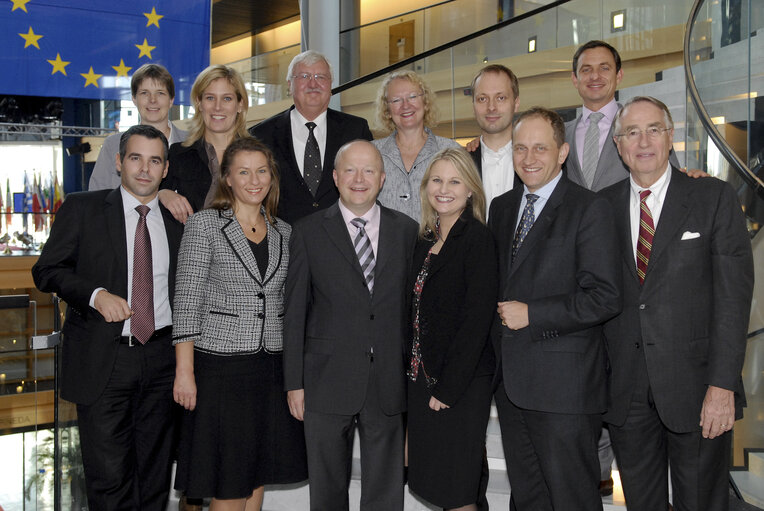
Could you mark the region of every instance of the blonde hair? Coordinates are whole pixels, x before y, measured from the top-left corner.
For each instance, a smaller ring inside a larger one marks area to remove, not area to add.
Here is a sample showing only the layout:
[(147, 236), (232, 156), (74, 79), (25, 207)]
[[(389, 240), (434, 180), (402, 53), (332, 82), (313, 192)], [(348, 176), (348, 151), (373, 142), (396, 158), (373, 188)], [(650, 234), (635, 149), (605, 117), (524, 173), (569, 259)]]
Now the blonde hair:
[(191, 120), (191, 127), (187, 138), (183, 143), (187, 148), (204, 137), (206, 130), (200, 108), (201, 101), (203, 93), (215, 80), (223, 78), (234, 88), (238, 103), (242, 106), (242, 111), (238, 113), (234, 127), (234, 139), (248, 135), (245, 125), (248, 107), (248, 95), (241, 75), (235, 69), (222, 65), (212, 65), (203, 70), (197, 77), (192, 87), (191, 97), (195, 112), (194, 116)]
[(486, 199), (481, 180), (472, 157), (462, 147), (453, 147), (444, 149), (435, 154), (431, 160), (422, 179), (420, 186), (421, 218), (419, 230), (419, 237), (423, 239), (430, 239), (436, 231), (437, 213), (429, 202), (426, 189), (435, 163), (444, 160), (452, 164), (457, 171), (472, 195), (467, 201), (467, 208), (471, 208), (472, 216), (485, 225)]
[(392, 81), (398, 79), (402, 79), (408, 81), (420, 89), (423, 94), (424, 118), (424, 126), (431, 129), (437, 125), (437, 117), (436, 96), (428, 85), (418, 74), (413, 71), (407, 70), (399, 70), (391, 73), (385, 77), (378, 91), (375, 103), (376, 127), (387, 133), (393, 132), (396, 128), (392, 120), (389, 108), (387, 93), (387, 89)]

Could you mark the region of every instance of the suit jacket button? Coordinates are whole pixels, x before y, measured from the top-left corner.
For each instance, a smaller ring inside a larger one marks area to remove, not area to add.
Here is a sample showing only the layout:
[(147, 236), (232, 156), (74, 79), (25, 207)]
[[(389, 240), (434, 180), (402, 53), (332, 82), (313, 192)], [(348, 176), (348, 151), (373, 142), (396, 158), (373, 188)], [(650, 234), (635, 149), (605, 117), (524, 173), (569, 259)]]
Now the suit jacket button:
[(311, 205), (315, 208), (318, 208), (319, 207), (319, 203), (315, 202)]
[(261, 312), (257, 314), (258, 318), (263, 319), (265, 316), (265, 314)]
[(264, 293), (261, 292), (257, 294), (257, 298), (260, 299), (264, 299), (265, 297)]
[(370, 320), (374, 320), (375, 318), (374, 314), (371, 314), (370, 316)]
[(639, 310), (644, 310), (646, 307), (646, 305), (644, 304), (640, 304), (639, 306)]
[(634, 344), (636, 349), (639, 349), (640, 348), (640, 344), (638, 342)]

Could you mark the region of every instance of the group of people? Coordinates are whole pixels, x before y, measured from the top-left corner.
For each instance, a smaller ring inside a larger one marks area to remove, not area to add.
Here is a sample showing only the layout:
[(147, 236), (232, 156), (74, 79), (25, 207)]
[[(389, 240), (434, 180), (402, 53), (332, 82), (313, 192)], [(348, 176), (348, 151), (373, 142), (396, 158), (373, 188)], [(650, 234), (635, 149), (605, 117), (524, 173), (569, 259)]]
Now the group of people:
[(492, 399), (497, 405), (511, 491), (511, 510), (602, 510), (601, 494), (611, 490), (612, 442), (629, 511), (667, 509), (669, 463), (675, 510), (726, 510), (730, 431), (744, 404), (741, 374), (753, 281), (751, 247), (743, 215), (733, 189), (715, 178), (692, 178), (680, 170), (672, 149), (673, 123), (668, 107), (655, 98), (640, 96), (618, 105), (614, 95), (623, 75), (619, 53), (604, 41), (589, 41), (573, 55), (572, 80), (584, 102), (581, 115), (566, 125), (556, 112), (537, 106), (521, 112), (517, 76), (496, 63), (482, 68), (469, 86), (480, 137), (464, 148), (431, 132), (437, 118), (434, 93), (416, 72), (397, 71), (384, 78), (376, 102), (377, 127), (390, 135), (374, 141), (366, 120), (330, 109), (332, 68), (324, 56), (311, 50), (294, 57), (286, 77), (295, 106), (245, 131), (247, 96), (241, 76), (226, 66), (211, 66), (200, 74), (191, 89), (195, 113), (188, 135), (167, 121), (174, 94), (172, 78), (160, 65), (145, 65), (132, 76), (132, 94), (143, 124), (106, 139), (90, 183), (93, 191), (67, 196), (33, 273), (38, 289), (57, 293), (69, 304), (64, 328), (62, 397), (77, 404), (89, 503), (92, 509), (163, 509), (167, 501), (171, 460), (178, 457), (175, 486), (191, 499), (212, 498), (211, 509), (260, 510), (264, 485), (309, 480), (311, 510), (347, 510), (353, 436), (358, 429), (361, 454), (361, 510), (402, 510), (405, 487), (438, 508), (466, 510), (488, 509), (485, 437)]

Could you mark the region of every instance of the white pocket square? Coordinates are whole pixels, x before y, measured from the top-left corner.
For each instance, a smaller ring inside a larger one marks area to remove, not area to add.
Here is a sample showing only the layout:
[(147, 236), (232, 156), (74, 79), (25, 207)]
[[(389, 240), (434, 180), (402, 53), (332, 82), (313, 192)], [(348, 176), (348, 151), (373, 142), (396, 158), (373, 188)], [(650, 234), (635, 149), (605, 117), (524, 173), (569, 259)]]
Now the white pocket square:
[(689, 240), (693, 239), (698, 238), (700, 237), (700, 233), (696, 232), (685, 231), (682, 236), (680, 240)]

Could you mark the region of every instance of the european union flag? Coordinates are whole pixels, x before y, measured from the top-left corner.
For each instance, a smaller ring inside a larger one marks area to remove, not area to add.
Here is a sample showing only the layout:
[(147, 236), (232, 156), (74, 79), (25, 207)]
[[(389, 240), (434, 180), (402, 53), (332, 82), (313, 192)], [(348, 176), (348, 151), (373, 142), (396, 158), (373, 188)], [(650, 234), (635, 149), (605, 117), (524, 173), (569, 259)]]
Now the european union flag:
[(130, 99), (130, 74), (143, 64), (157, 63), (167, 67), (176, 82), (176, 104), (190, 104), (190, 89), (197, 74), (209, 64), (210, 32), (210, 0), (132, 0), (124, 3), (111, 0), (11, 0), (0, 5), (0, 94), (52, 96), (109, 100)]

